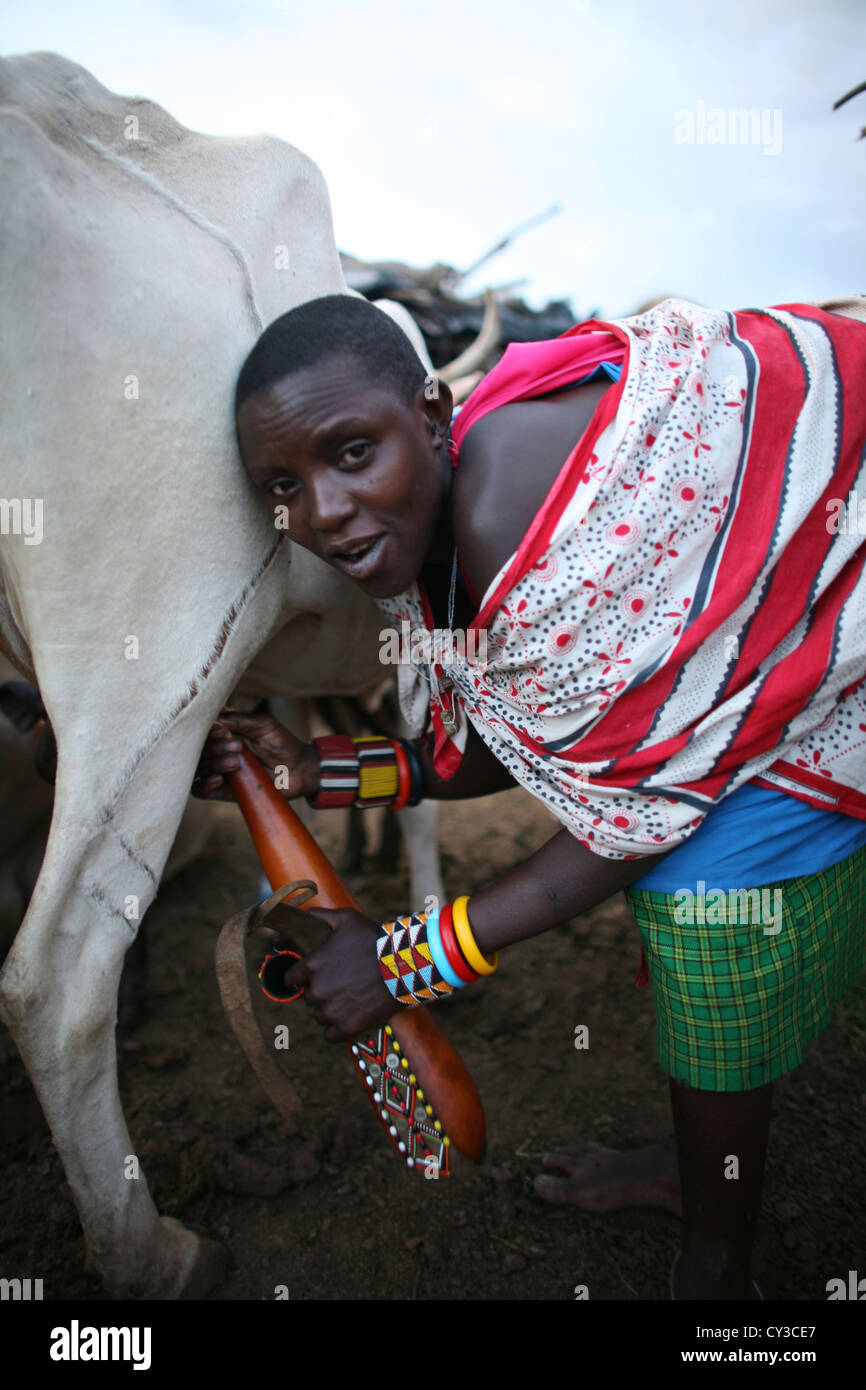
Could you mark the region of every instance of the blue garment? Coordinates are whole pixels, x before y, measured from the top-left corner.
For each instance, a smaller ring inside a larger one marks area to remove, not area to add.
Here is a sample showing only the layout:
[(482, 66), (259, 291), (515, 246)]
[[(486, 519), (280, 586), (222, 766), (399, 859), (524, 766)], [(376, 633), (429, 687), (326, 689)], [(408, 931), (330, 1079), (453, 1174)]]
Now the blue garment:
[(584, 378), (584, 380), (591, 380), (598, 376), (599, 372), (604, 371), (612, 381), (617, 382), (620, 380), (622, 369), (622, 364), (615, 364), (608, 362), (602, 362), (589, 377)]
[(613, 382), (619, 382), (622, 371), (622, 364), (616, 364), (609, 362), (602, 362), (588, 374), (547, 394), (555, 394), (560, 391), (570, 390), (575, 386), (597, 379), (602, 374), (606, 374)]
[[(866, 820), (815, 807), (787, 793), (748, 782), (711, 809), (693, 835), (633, 883), (642, 889), (670, 894), (684, 888), (697, 893), (717, 888), (726, 891), (749, 888), (820, 871), (844, 859), (866, 844)], [(698, 880), (705, 882), (703, 890), (696, 887)]]

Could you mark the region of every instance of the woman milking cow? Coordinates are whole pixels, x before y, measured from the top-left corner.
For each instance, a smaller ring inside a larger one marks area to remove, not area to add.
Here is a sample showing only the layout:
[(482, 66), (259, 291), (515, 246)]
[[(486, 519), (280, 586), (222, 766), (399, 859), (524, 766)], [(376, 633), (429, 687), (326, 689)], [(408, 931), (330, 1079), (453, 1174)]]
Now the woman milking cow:
[(521, 784), (562, 823), (546, 845), (495, 882), (426, 913), (414, 904), (412, 952), (432, 965), (423, 978), (389, 949), (403, 902), (383, 924), (352, 910), (321, 914), (338, 928), (331, 939), (289, 972), (330, 1040), (350, 1040), (394, 1015), (488, 978), (500, 952), (513, 946), (532, 975), (534, 938), (624, 890), (638, 928), (657, 1010), (657, 1058), (668, 1075), (676, 1143), (624, 1155), (593, 1149), (551, 1156), (535, 1184), (541, 1196), (598, 1210), (651, 1202), (682, 1212), (682, 1246), (670, 1275), (675, 1299), (760, 1298), (751, 1265), (775, 1081), (795, 1069), (866, 959), (866, 551), (858, 527), (839, 524), (839, 500), (866, 489), (865, 300), (722, 313), (673, 298), (632, 320), (585, 322), (555, 340), (511, 346), (455, 417), (448, 386), (431, 384), (405, 335), (371, 304), (336, 295), (294, 309), (267, 328), (245, 362), (236, 387), (237, 432), (245, 469), (293, 540), (345, 574), (379, 605), (390, 630), (484, 633), (485, 642), (454, 643), (440, 659), (399, 666), (401, 706), (416, 737), (404, 740), (296, 739), (269, 717), (224, 714), (207, 739), (194, 789), (201, 797), (227, 797), (242, 738), (268, 769), (289, 768), (286, 800), (306, 796), (314, 807), (416, 803), (422, 798), (474, 798)]

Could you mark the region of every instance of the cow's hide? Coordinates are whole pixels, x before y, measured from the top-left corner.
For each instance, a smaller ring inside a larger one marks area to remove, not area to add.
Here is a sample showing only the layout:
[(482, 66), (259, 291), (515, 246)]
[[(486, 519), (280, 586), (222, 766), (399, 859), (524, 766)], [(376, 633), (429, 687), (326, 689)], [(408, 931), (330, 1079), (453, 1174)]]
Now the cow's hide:
[[(257, 652), (279, 632), (289, 695), (356, 691), (381, 679), (378, 651), (379, 610), (351, 582), (276, 531), (238, 462), (231, 407), (235, 373), (264, 324), (304, 299), (345, 290), (335, 246), (325, 183), (313, 162), (275, 138), (215, 139), (188, 131), (151, 102), (112, 95), (77, 65), (51, 54), (0, 61), (2, 297), (2, 434), (0, 498), (40, 500), (43, 536), (15, 534), (15, 506), (6, 508), (0, 547), (0, 645), (19, 670), (37, 683), (58, 741), (55, 812), (42, 872), (0, 980), (0, 1005), (44, 1107), (82, 1219), (89, 1259), (115, 1291), (158, 1297), (197, 1296), (219, 1276), (221, 1251), (154, 1209), (145, 1178), (126, 1180), (124, 1158), (134, 1151), (118, 1101), (113, 1023), (121, 963), (135, 929), (128, 904), (144, 912), (158, 885), (207, 730)], [(54, 986), (47, 991), (42, 975), (50, 956)]]

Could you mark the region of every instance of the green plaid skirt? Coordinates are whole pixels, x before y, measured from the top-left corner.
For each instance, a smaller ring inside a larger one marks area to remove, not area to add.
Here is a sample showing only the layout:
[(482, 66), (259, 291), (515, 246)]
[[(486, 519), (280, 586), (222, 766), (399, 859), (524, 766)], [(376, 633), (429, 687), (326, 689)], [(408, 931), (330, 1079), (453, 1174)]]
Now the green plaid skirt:
[(787, 1074), (802, 1061), (806, 1044), (826, 1027), (842, 995), (866, 963), (866, 850), (865, 846), (846, 859), (817, 874), (785, 880), (743, 893), (667, 894), (628, 887), (626, 897), (641, 934), (655, 998), (658, 1062), (670, 1076), (698, 1090), (746, 1092)]

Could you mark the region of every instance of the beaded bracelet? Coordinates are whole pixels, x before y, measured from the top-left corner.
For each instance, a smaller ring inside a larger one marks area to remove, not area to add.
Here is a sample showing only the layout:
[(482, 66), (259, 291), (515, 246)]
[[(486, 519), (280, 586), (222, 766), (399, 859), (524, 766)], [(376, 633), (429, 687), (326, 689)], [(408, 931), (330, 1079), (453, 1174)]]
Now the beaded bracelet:
[(362, 808), (392, 804), (399, 791), (398, 768), (393, 745), (390, 739), (379, 735), (353, 739), (359, 768), (359, 788), (355, 804)]
[(433, 1001), (453, 991), (453, 987), (440, 972), (429, 945), (427, 914), (422, 912), (400, 917), (394, 921), (382, 923), (377, 938), (377, 954), (380, 972), (387, 988), (398, 1003), (410, 1007)]
[(319, 754), (319, 790), (315, 795), (306, 797), (307, 803), (315, 809), (325, 809), (352, 806), (358, 793), (359, 783), (359, 771), (358, 760), (353, 741), (350, 737), (341, 735), (328, 735), (314, 739), (313, 743)]
[(494, 972), (498, 963), (498, 954), (484, 958), (473, 937), (466, 910), (467, 895), (430, 913), (413, 913), (381, 924), (377, 938), (377, 956), (383, 981), (397, 1002), (408, 1007), (431, 1002)]
[(363, 809), (378, 806), (391, 806), (395, 809), (417, 805), (424, 797), (424, 770), (418, 753), (409, 740), (395, 740), (379, 735), (357, 738), (340, 735), (328, 735), (312, 740), (319, 754), (319, 791), (305, 799), (314, 810), (353, 806)]

